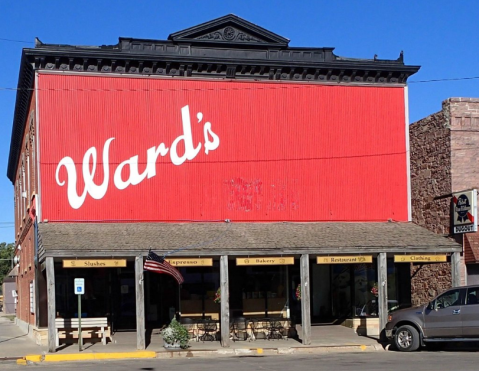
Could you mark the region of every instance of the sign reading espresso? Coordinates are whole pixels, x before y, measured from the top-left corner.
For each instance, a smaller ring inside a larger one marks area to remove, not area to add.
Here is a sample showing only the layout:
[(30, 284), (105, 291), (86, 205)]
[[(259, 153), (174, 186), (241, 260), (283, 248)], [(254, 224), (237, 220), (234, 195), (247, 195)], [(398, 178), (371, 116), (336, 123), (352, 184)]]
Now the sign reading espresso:
[(372, 256), (318, 256), (317, 259), (317, 264), (349, 264), (368, 263), (372, 263)]
[(403, 262), (421, 262), (419, 263), (428, 262), (447, 262), (447, 255), (395, 255), (394, 258), (394, 262), (402, 263)]
[(265, 265), (294, 265), (294, 257), (249, 257), (247, 258), (237, 258), (235, 263), (239, 266)]
[(116, 267), (126, 267), (126, 259), (104, 259), (86, 260), (82, 260), (63, 260), (63, 268), (95, 268)]
[(184, 267), (205, 266), (212, 266), (213, 264), (213, 259), (211, 258), (197, 258), (199, 259), (191, 258), (176, 258), (174, 259), (166, 259), (171, 265), (175, 266)]

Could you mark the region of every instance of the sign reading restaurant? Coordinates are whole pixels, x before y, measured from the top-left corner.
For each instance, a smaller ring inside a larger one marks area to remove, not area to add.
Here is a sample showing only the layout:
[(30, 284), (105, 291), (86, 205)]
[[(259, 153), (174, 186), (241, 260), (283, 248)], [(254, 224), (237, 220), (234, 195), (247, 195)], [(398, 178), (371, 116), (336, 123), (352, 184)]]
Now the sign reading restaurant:
[(372, 256), (368, 255), (366, 256), (325, 256), (317, 257), (317, 264), (351, 264), (368, 263), (372, 263)]

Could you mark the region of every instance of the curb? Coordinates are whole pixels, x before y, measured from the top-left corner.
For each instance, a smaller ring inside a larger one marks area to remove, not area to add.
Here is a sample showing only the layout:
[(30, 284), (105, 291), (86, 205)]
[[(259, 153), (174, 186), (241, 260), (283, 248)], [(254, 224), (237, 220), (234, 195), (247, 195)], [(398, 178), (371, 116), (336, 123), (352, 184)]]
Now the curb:
[(56, 354), (34, 355), (29, 355), (17, 360), (17, 364), (23, 365), (32, 363), (47, 362), (63, 362), (76, 361), (99, 360), (128, 359), (151, 358), (157, 358), (157, 353), (153, 351), (136, 351), (134, 352), (103, 353), (66, 354)]
[(17, 360), (17, 364), (22, 365), (45, 362), (68, 362), (75, 361), (108, 360), (130, 359), (149, 358), (167, 359), (176, 358), (211, 357), (250, 356), (281, 355), (303, 354), (320, 353), (347, 352), (386, 351), (381, 345), (333, 345), (331, 346), (318, 346), (267, 348), (251, 348), (207, 350), (170, 350), (158, 352), (152, 351), (119, 352), (115, 353), (94, 353), (72, 354), (58, 354), (28, 355)]

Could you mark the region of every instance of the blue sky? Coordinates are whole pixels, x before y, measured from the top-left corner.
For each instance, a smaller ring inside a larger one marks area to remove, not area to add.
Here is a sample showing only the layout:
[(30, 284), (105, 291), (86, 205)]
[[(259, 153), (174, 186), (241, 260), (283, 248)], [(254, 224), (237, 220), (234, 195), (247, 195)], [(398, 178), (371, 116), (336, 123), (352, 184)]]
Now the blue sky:
[[(479, 97), (479, 0), (465, 0), (457, 2), (441, 0), (311, 0), (290, 1), (244, 0), (234, 2), (221, 0), (198, 1), (188, 0), (164, 1), (125, 0), (72, 2), (44, 0), (30, 3), (13, 0), (2, 0), (0, 14), (0, 242), (14, 242), (13, 211), (13, 187), (6, 175), (16, 91), (10, 89), (17, 87), (21, 48), (33, 47), (35, 36), (46, 43), (81, 45), (117, 44), (119, 37), (166, 39), (169, 34), (231, 13), (289, 39), (291, 47), (335, 47), (335, 55), (356, 58), (372, 58), (376, 53), (380, 59), (396, 59), (403, 49), (406, 64), (421, 66), (420, 72), (410, 78), (409, 91), (410, 123), (441, 110), (441, 102), (450, 97)], [(452, 81), (427, 82), (423, 81), (448, 79)]]

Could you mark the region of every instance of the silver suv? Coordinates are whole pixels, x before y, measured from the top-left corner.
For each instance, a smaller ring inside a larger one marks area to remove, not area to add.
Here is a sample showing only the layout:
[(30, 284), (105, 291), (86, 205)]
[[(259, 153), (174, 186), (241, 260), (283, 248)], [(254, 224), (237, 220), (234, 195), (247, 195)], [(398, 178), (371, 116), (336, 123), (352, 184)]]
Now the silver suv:
[(398, 310), (389, 314), (388, 321), (385, 330), (387, 338), (394, 342), (399, 351), (415, 351), (421, 346), (432, 346), (451, 341), (479, 341), (479, 285), (454, 288), (450, 289), (438, 296), (428, 304), (417, 307)]

